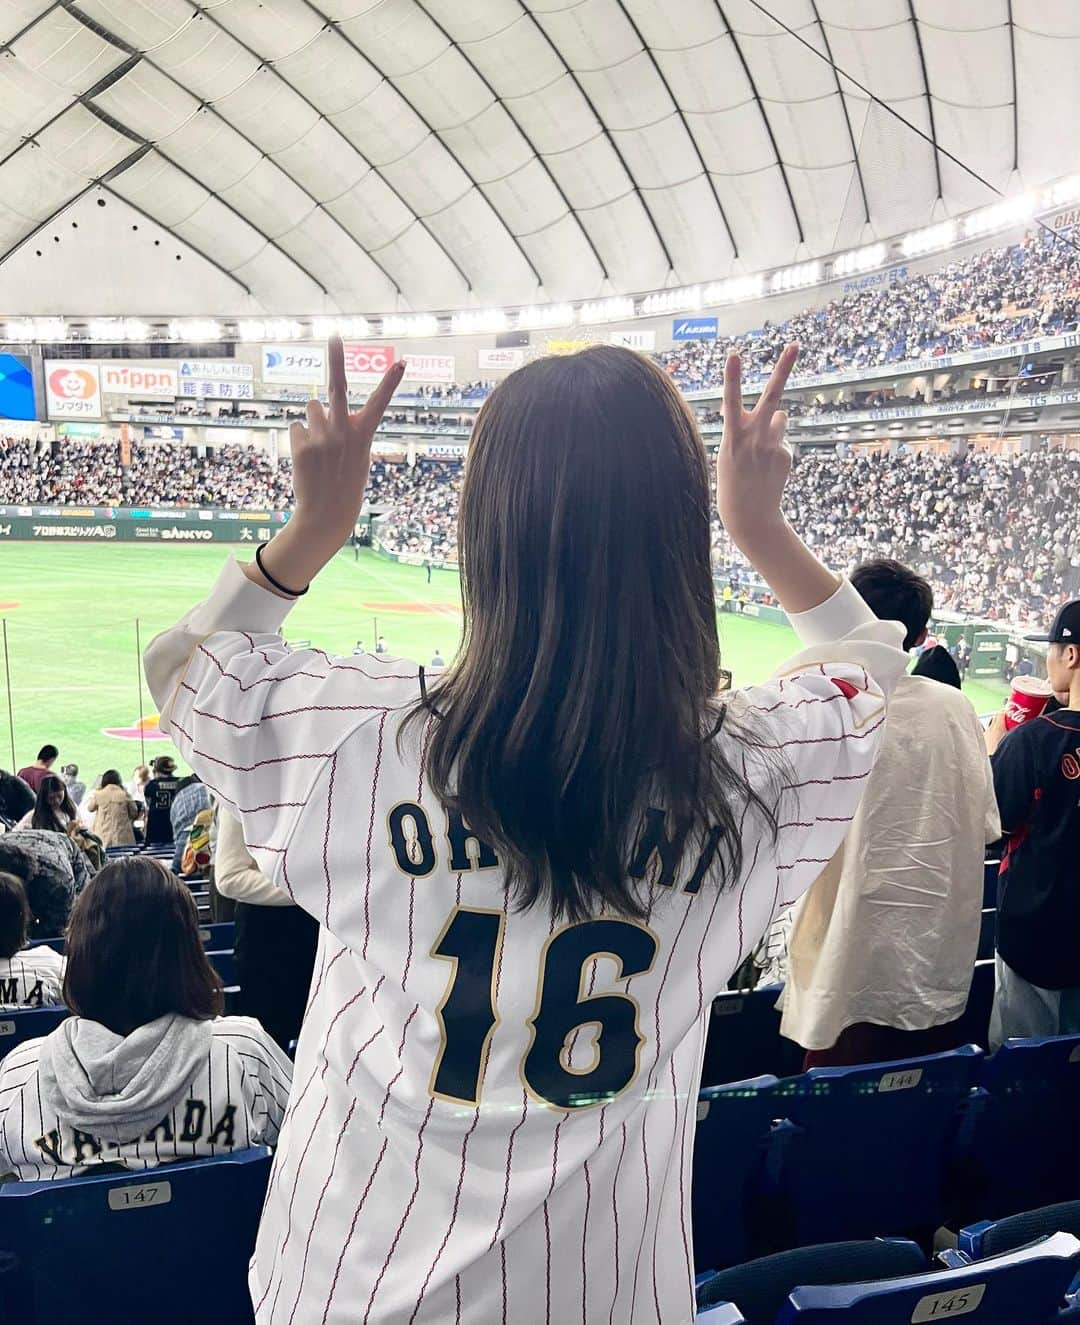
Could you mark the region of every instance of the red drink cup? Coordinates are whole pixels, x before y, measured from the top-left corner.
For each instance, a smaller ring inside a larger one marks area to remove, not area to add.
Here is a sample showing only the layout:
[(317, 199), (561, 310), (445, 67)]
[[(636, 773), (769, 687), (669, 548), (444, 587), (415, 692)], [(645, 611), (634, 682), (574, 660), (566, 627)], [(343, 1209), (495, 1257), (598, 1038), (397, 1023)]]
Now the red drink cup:
[(1042, 714), (1052, 694), (1051, 687), (1047, 681), (1031, 676), (1018, 676), (1013, 680), (1009, 697), (1004, 708), (1005, 729), (1010, 730)]

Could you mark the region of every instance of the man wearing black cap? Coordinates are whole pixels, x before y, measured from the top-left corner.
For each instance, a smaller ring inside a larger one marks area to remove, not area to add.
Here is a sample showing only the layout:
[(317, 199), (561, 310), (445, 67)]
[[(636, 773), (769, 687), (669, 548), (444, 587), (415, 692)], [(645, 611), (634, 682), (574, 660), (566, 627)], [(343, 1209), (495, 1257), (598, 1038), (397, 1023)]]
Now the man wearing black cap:
[(1046, 677), (1063, 707), (1026, 722), (1004, 735), (1000, 714), (988, 735), (996, 792), (1006, 844), (999, 881), (997, 985), (989, 1042), (994, 1049), (1007, 1037), (1080, 1033), (1080, 599), (1062, 606), (1048, 635), (1029, 637), (1049, 642)]

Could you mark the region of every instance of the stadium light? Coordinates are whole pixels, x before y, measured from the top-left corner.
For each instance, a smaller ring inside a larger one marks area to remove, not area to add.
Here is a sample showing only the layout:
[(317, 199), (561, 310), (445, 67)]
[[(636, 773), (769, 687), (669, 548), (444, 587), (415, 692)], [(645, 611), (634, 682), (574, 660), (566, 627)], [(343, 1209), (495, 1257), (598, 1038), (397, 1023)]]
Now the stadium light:
[(1030, 193), (1025, 193), (969, 214), (963, 220), (963, 232), (965, 238), (977, 237), (1018, 223), (1031, 217), (1036, 209), (1036, 197)]
[(607, 299), (584, 302), (578, 310), (578, 320), (580, 324), (600, 323), (634, 317), (634, 300), (629, 297), (613, 297)]
[(466, 310), (453, 313), (451, 317), (451, 332), (457, 334), (472, 334), (503, 331), (509, 324), (507, 314), (503, 309), (493, 309), (483, 310)]
[(702, 292), (700, 286), (694, 286), (650, 294), (645, 297), (638, 311), (638, 316), (646, 316), (696, 310), (702, 307)]
[(61, 341), (67, 339), (67, 326), (64, 318), (20, 318), (7, 321), (5, 325), (5, 339), (9, 341)]
[(417, 314), (413, 315), (385, 315), (382, 319), (382, 336), (407, 337), (437, 336), (438, 332), (438, 318), (432, 314)]
[(839, 255), (833, 262), (833, 275), (838, 276), (847, 276), (868, 271), (883, 265), (887, 259), (887, 246), (883, 243), (876, 243), (871, 245)]
[(574, 321), (574, 308), (569, 304), (546, 305), (526, 307), (518, 310), (516, 322), (517, 327), (523, 330), (570, 326)]
[(318, 341), (325, 340), (335, 334), (340, 335), (342, 339), (363, 338), (370, 334), (370, 324), (367, 318), (360, 316), (355, 317), (329, 318), (315, 318), (311, 319), (312, 338)]
[(937, 249), (946, 247), (955, 242), (957, 229), (955, 220), (950, 220), (907, 234), (901, 242), (901, 247), (905, 256), (917, 256)]
[(816, 261), (806, 263), (780, 270), (773, 273), (770, 283), (770, 291), (784, 291), (804, 288), (817, 283), (821, 277), (821, 263)]
[(298, 321), (289, 319), (273, 319), (271, 320), (245, 320), (237, 322), (237, 334), (242, 341), (286, 341), (300, 339), (304, 330)]
[(706, 286), (703, 293), (704, 303), (710, 306), (716, 304), (740, 302), (758, 298), (764, 293), (765, 283), (764, 273), (757, 273), (750, 275), (730, 278), (721, 282), (715, 282)]
[(179, 319), (170, 321), (168, 325), (168, 340), (173, 341), (186, 341), (194, 343), (205, 343), (221, 339), (223, 332), (221, 324), (214, 319)]

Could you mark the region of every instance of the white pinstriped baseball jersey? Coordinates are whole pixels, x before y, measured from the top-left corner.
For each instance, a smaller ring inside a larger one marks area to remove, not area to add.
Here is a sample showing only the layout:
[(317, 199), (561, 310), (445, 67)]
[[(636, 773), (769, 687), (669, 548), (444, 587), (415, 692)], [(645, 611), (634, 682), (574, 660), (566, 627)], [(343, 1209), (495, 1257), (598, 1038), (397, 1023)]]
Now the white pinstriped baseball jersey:
[(4, 1007), (38, 1007), (62, 1002), (62, 992), (65, 964), (64, 957), (45, 944), (22, 949), (9, 958), (0, 959), (0, 1004)]
[[(205, 1057), (181, 1089), (180, 1096), (134, 1136), (115, 1113), (116, 1097), (101, 1096), (102, 1126), (96, 1130), (88, 1120), (79, 1128), (44, 1097), (38, 1065), (46, 1039), (28, 1041), (9, 1052), (0, 1069), (0, 1172), (24, 1181), (71, 1177), (108, 1163), (139, 1171), (173, 1161), (206, 1157), (276, 1142), (288, 1098), (292, 1065), (258, 1023), (249, 1018), (229, 1016), (209, 1023)], [(72, 1017), (51, 1034), (70, 1036), (82, 1018)], [(168, 1076), (159, 1059), (156, 1067), (148, 1062), (148, 1074), (157, 1079)]]
[(658, 897), (647, 926), (616, 917), (552, 926), (544, 909), (507, 910), (497, 858), (434, 800), (424, 775), (425, 722), (398, 730), (418, 695), (417, 666), (389, 658), (332, 659), (314, 650), (289, 652), (276, 634), (290, 604), (253, 585), (231, 562), (206, 602), (149, 647), (145, 669), (166, 726), (189, 762), (237, 811), (259, 864), (324, 927), (292, 1088), (250, 1281), (260, 1325), (469, 1322), (682, 1322), (693, 1318), (689, 1199), (695, 1102), (709, 1001), (762, 934), (776, 909), (806, 888), (838, 845), (875, 756), (887, 694), (906, 665), (897, 626), (875, 620), (849, 585), (795, 624), (809, 644), (852, 632), (844, 642), (809, 648), (770, 684), (738, 692), (732, 705), (754, 711), (757, 746), (741, 741), (732, 751), (752, 779), (762, 777), (762, 748), (783, 753), (787, 781), (777, 842), (744, 816), (745, 871), (736, 886), (721, 893), (709, 876), (715, 839), (705, 832), (683, 849), (668, 841), (660, 808), (647, 809), (629, 871), (648, 869)]

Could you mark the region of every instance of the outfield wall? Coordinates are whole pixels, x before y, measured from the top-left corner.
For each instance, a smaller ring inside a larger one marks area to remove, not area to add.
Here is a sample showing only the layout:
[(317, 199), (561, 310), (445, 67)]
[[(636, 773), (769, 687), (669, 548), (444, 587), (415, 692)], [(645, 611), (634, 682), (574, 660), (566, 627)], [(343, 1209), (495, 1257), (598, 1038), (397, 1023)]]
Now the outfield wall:
[(289, 517), (286, 511), (231, 511), (209, 508), (130, 508), (0, 505), (0, 541), (13, 540), (32, 541), (49, 540), (198, 543), (205, 542), (254, 543), (268, 541)]

